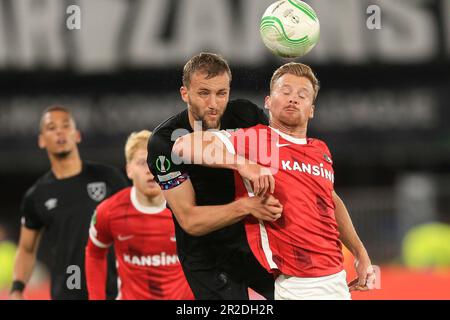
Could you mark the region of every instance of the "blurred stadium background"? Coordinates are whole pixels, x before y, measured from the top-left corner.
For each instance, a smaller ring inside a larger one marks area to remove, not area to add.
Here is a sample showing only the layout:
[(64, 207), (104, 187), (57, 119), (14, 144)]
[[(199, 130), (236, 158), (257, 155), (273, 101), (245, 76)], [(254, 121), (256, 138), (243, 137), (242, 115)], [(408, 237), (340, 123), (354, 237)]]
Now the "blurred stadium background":
[[(349, 208), (355, 225), (370, 254), (373, 263), (381, 267), (381, 289), (368, 293), (354, 295), (354, 299), (450, 299), (450, 0), (308, 0), (321, 21), (321, 40), (311, 53), (298, 61), (310, 64), (316, 70), (322, 86), (317, 103), (316, 116), (310, 126), (310, 135), (327, 141), (334, 156), (336, 187)], [(70, 0), (0, 0), (0, 176), (2, 188), (0, 206), (0, 297), (6, 298), (10, 283), (12, 260), (19, 234), (19, 203), (25, 191), (49, 166), (45, 153), (37, 148), (38, 123), (41, 110), (51, 104), (64, 104), (72, 109), (84, 137), (80, 149), (84, 159), (104, 162), (123, 168), (123, 147), (126, 137), (131, 131), (154, 128), (158, 123), (185, 107), (177, 94), (181, 83), (181, 70), (186, 60), (200, 51), (220, 52), (229, 62), (233, 72), (232, 98), (247, 97), (262, 107), (272, 71), (287, 60), (275, 58), (265, 48), (259, 38), (259, 20), (264, 10), (273, 0)], [(47, 298), (45, 244), (39, 258), (42, 263), (36, 272), (28, 296), (37, 299)], [(67, 7), (73, 4), (81, 7), (81, 30), (67, 30)], [(369, 30), (366, 25), (368, 6), (374, 4), (381, 8), (381, 29)]]

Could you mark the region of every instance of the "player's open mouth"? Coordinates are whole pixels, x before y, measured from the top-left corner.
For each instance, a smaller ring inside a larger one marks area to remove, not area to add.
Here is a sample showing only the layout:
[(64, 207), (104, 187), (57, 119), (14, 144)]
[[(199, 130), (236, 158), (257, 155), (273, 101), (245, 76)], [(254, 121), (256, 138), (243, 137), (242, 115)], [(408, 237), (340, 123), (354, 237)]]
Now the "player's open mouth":
[(68, 141), (65, 139), (58, 139), (57, 142), (58, 145), (63, 145)]

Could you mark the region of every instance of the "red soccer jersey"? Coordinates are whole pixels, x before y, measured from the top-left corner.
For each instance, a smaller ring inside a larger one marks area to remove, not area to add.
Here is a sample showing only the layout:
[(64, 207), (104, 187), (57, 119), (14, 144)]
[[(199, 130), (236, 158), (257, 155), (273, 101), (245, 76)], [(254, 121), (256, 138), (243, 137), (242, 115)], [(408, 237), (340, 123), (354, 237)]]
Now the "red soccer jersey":
[[(275, 196), (283, 206), (283, 212), (281, 218), (274, 222), (259, 221), (250, 214), (245, 221), (247, 236), (251, 249), (261, 264), (270, 272), (280, 272), (287, 275), (302, 277), (319, 277), (334, 274), (343, 270), (343, 259), (334, 212), (335, 208), (332, 196), (334, 180), (331, 156), (325, 143), (317, 139), (297, 139), (282, 133), (275, 129), (262, 125), (238, 130), (230, 134), (218, 133), (218, 135), (230, 151), (236, 152), (262, 165), (271, 167), (274, 173), (275, 183)], [(236, 173), (236, 198), (252, 195), (251, 185)]]
[(193, 299), (193, 294), (186, 280), (176, 252), (175, 231), (171, 213), (165, 204), (157, 208), (144, 207), (137, 202), (135, 189), (130, 187), (122, 190), (100, 204), (92, 221), (86, 257), (87, 280), (90, 298), (99, 299), (106, 289), (99, 276), (93, 275), (96, 251), (101, 250), (105, 251), (113, 243), (118, 264), (119, 286), (119, 299)]

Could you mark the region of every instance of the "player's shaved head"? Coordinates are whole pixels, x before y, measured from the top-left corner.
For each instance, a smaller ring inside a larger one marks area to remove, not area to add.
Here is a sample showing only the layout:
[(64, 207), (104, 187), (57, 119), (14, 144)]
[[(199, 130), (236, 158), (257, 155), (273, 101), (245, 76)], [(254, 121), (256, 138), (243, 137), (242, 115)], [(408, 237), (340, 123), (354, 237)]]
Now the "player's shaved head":
[(224, 73), (228, 74), (230, 80), (231, 82), (231, 71), (227, 62), (224, 58), (217, 54), (205, 52), (201, 52), (201, 53), (193, 57), (188, 61), (184, 67), (183, 72), (183, 79), (182, 77), (183, 85), (187, 88), (189, 88), (190, 83), (192, 75), (196, 72), (205, 73), (206, 75), (206, 79), (210, 79)]
[(76, 126), (76, 124), (72, 114), (70, 110), (67, 108), (61, 105), (53, 105), (49, 107), (48, 107), (42, 112), (40, 122), (40, 132), (42, 132), (44, 128), (45, 123), (45, 119), (46, 115), (52, 112), (63, 112), (69, 115), (71, 121), (73, 122), (75, 128)]

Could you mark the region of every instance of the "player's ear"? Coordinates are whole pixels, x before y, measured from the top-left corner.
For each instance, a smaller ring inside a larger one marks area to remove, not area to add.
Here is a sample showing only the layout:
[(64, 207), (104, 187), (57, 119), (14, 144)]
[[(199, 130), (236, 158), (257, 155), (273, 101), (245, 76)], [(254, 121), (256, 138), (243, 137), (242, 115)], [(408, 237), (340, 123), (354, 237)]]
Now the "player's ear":
[(45, 141), (42, 135), (43, 134), (39, 134), (38, 139), (38, 145), (40, 149), (45, 149), (46, 147)]
[(76, 142), (77, 144), (81, 142), (82, 138), (81, 136), (81, 132), (78, 130), (76, 130)]
[(126, 171), (127, 177), (131, 180), (133, 180), (132, 174), (132, 170), (130, 166), (131, 165), (127, 163), (126, 166)]
[(270, 96), (266, 96), (265, 99), (265, 106), (264, 104), (265, 109), (270, 109), (271, 105), (271, 98)]
[(181, 96), (182, 100), (186, 103), (188, 103), (188, 91), (186, 87), (185, 86), (181, 86), (180, 91)]
[(313, 105), (315, 104), (311, 105), (311, 107), (309, 119), (315, 118), (314, 117), (315, 105)]

